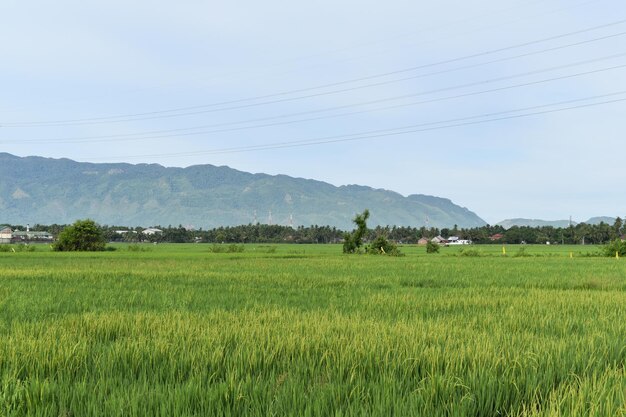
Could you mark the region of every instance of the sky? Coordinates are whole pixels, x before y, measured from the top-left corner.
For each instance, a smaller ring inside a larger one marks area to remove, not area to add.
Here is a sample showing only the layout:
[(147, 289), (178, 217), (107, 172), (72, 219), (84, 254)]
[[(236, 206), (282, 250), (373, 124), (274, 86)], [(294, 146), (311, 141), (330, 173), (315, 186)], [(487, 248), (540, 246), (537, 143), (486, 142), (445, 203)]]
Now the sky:
[(80, 1), (30, 2), (6, 0), (0, 3), (0, 152), (93, 162), (157, 163), (165, 166), (224, 165), (240, 170), (315, 179), (336, 185), (357, 184), (392, 190), (404, 195), (426, 194), (444, 197), (470, 209), (492, 224), (507, 218), (573, 219), (579, 222), (600, 215), (625, 216), (626, 46), (626, 2), (619, 0), (549, 0), (411, 1), (407, 0), (281, 1)]

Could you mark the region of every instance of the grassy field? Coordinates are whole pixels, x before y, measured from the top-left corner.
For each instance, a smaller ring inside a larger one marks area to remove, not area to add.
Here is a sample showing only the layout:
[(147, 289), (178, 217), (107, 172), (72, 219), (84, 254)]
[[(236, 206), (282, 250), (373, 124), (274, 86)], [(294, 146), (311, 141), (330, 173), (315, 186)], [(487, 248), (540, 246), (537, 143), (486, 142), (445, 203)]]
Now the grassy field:
[(338, 245), (247, 245), (243, 253), (209, 253), (210, 244), (141, 246), (135, 252), (120, 244), (117, 251), (97, 253), (53, 253), (44, 245), (31, 252), (0, 252), (0, 416), (531, 416), (626, 416), (626, 260), (585, 256), (598, 248), (575, 246), (526, 246), (521, 257), (520, 247), (508, 246), (506, 258), (500, 246), (475, 247), (478, 256), (461, 256), (458, 247), (443, 248), (441, 254), (427, 255), (424, 248), (404, 247), (405, 257), (345, 256)]

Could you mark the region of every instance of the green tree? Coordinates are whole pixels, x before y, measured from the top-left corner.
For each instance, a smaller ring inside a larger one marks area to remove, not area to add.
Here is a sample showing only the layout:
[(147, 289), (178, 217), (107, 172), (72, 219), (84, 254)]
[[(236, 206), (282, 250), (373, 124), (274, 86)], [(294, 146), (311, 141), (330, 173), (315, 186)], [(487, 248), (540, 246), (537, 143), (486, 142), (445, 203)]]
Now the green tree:
[(370, 214), (368, 208), (362, 213), (356, 215), (353, 221), (357, 227), (352, 233), (345, 233), (344, 238), (343, 253), (358, 253), (363, 243), (363, 238), (367, 232), (367, 226), (366, 222)]
[(622, 234), (623, 220), (618, 216), (615, 220), (613, 227), (614, 230), (614, 234), (615, 238), (621, 238)]
[(65, 228), (60, 234), (57, 241), (53, 247), (55, 251), (101, 251), (105, 249), (105, 238), (102, 230), (93, 220), (88, 219), (77, 221), (72, 225)]

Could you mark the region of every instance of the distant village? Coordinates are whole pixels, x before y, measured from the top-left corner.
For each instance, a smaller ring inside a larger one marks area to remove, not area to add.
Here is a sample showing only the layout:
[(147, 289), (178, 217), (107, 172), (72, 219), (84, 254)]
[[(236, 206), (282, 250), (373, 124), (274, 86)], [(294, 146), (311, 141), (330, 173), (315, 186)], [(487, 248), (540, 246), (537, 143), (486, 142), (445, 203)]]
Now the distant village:
[(9, 227), (5, 226), (4, 227), (0, 226), (0, 244), (21, 243), (33, 243), (37, 242), (44, 243), (48, 243), (54, 241), (54, 236), (50, 233), (46, 231), (31, 231), (28, 225), (25, 230), (13, 230)]

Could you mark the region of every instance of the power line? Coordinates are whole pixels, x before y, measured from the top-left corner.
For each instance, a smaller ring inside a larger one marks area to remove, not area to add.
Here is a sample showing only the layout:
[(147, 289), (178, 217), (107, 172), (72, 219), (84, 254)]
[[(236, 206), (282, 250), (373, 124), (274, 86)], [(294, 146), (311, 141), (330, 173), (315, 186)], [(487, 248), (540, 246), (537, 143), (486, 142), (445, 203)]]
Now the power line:
[(202, 111), (164, 115), (168, 113), (183, 112), (188, 110), (203, 109), (259, 100), (332, 87), (384, 77), (452, 63), (533, 45), (547, 42), (558, 39), (622, 24), (626, 22), (626, 18), (613, 22), (553, 36), (463, 56), (405, 68), (398, 70), (347, 80), (310, 87), (251, 97), (202, 105), (182, 107), (172, 109), (92, 118), (43, 121), (34, 121), (6, 123), (1, 124), (6, 127), (49, 126), (55, 126), (89, 124), (110, 123), (152, 119), (157, 118), (178, 117), (217, 111), (222, 111), (253, 107), (264, 105), (304, 99), (330, 94), (335, 94), (361, 88), (365, 88), (369, 86), (351, 88), (266, 101), (239, 106), (234, 106)]
[[(330, 136), (319, 138), (238, 147), (189, 152), (119, 156), (114, 158), (176, 157), (258, 151), (335, 143), (361, 140), (437, 130), (480, 124), (567, 111), (626, 101), (626, 98), (622, 98), (598, 102), (564, 107), (553, 109), (529, 112), (515, 115), (505, 116), (501, 115), (550, 107), (583, 101), (594, 100), (626, 94), (626, 90), (622, 91), (559, 102), (478, 115), (460, 118), (423, 123), (388, 129), (381, 129), (350, 134)], [(111, 158), (97, 157), (90, 160), (107, 159)], [(483, 120), (470, 120), (483, 118)]]
[[(268, 66), (268, 68), (305, 60), (344, 51), (355, 49), (362, 47), (400, 38), (406, 38), (415, 36), (417, 34), (425, 32), (429, 33), (439, 28), (451, 26), (456, 26), (460, 23), (468, 21), (475, 21), (488, 16), (505, 13), (536, 3), (543, 3), (543, 0), (533, 0), (531, 1), (524, 1), (513, 7), (497, 10), (493, 12), (476, 15), (441, 24), (432, 25), (424, 28), (416, 32), (406, 32), (373, 41), (361, 43), (337, 49), (327, 51), (303, 57), (287, 60), (281, 63)], [(588, 0), (578, 3), (570, 4), (565, 7), (561, 7), (542, 12), (506, 20), (499, 21), (498, 24), (487, 26), (482, 24), (477, 30), (476, 28), (453, 34), (452, 36), (441, 37), (432, 41), (423, 41), (412, 45), (431, 44), (444, 39), (452, 39), (475, 32), (510, 25), (510, 24), (520, 22), (566, 11), (599, 2), (603, 2), (606, 0)], [(211, 79), (221, 78), (225, 75), (232, 76), (234, 72), (230, 71), (228, 73), (212, 75)], [(146, 88), (138, 88), (127, 93), (135, 93), (148, 90)], [(87, 99), (64, 100), (63, 102), (83, 102)], [(275, 74), (282, 74), (291, 73), (296, 70), (291, 70), (280, 72)], [(239, 74), (245, 74), (250, 72), (243, 71), (239, 71)], [(385, 54), (390, 52), (386, 49)]]
[[(68, 143), (103, 142), (110, 142), (136, 140), (159, 139), (172, 137), (193, 136), (204, 134), (219, 133), (268, 127), (341, 117), (383, 110), (405, 107), (485, 94), (517, 88), (540, 84), (624, 68), (625, 64), (587, 71), (506, 86), (425, 100), (350, 112), (316, 117), (241, 127), (172, 134), (149, 135), (153, 133), (168, 133), (193, 129), (193, 128), (149, 132), (139, 137), (127, 137), (133, 135), (114, 135), (99, 137), (40, 139), (6, 141), (0, 140), (0, 143)], [(340, 106), (334, 108), (301, 113), (307, 114), (352, 107), (368, 105), (386, 101), (396, 100), (400, 98), (388, 98), (362, 103)], [(501, 78), (478, 82), (478, 84), (501, 81)], [(413, 94), (409, 96), (418, 96), (432, 94), (432, 91)], [(464, 88), (468, 85), (463, 85), (459, 87), (450, 87), (443, 90)], [(520, 75), (510, 76), (510, 78), (517, 78), (528, 75), (524, 73)], [(286, 116), (274, 116), (266, 119), (273, 119)], [(399, 97), (407, 99), (407, 94)], [(216, 124), (220, 126), (225, 124)], [(548, 70), (540, 70), (544, 72)]]
[[(282, 115), (251, 119), (242, 121), (227, 122), (209, 125), (203, 125), (185, 128), (160, 130), (127, 134), (107, 135), (93, 136), (77, 138), (60, 138), (55, 140), (97, 139), (132, 136), (183, 131), (241, 124), (278, 119), (289, 117), (335, 110), (355, 106), (353, 105), (346, 105), (318, 110), (293, 113)], [(626, 31), (618, 33), (578, 42), (513, 56), (499, 59), (446, 70), (422, 74), (415, 76), (396, 80), (388, 81), (389, 83), (401, 81), (414, 78), (419, 78), (466, 69), (519, 58), (553, 51), (581, 45), (625, 35)]]

